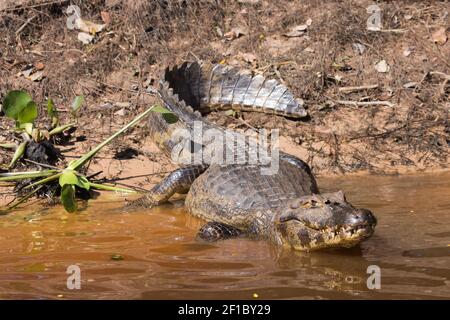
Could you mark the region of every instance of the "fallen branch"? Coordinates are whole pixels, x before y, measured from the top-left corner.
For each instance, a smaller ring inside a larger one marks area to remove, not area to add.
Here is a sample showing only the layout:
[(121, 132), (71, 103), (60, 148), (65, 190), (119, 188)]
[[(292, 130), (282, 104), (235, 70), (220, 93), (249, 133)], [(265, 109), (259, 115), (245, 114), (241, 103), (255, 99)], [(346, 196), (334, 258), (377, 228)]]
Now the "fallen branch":
[(14, 33), (17, 35), (19, 35), (23, 30), (31, 21), (37, 17), (35, 14), (34, 16), (30, 17), (26, 22), (21, 25), (19, 29), (18, 28), (16, 32)]
[(335, 103), (343, 105), (363, 106), (380, 105), (391, 107), (395, 106), (396, 105), (388, 101), (366, 101), (362, 102), (358, 101), (340, 100), (336, 100)]
[(40, 3), (36, 3), (31, 5), (18, 5), (10, 7), (7, 7), (3, 9), (0, 9), (0, 12), (4, 11), (4, 12), (21, 10), (47, 6), (55, 4), (59, 4), (61, 5), (65, 3), (69, 2), (69, 0), (55, 0), (53, 1), (44, 2)]
[(431, 75), (437, 75), (441, 76), (447, 80), (450, 80), (450, 75), (446, 74), (442, 72), (435, 71), (431, 71), (430, 74)]
[(408, 32), (408, 29), (381, 29), (376, 31), (387, 33), (404, 33)]
[(358, 91), (374, 89), (377, 89), (378, 87), (377, 83), (373, 85), (367, 85), (357, 86), (341, 87), (339, 88), (339, 92), (344, 93), (350, 93)]

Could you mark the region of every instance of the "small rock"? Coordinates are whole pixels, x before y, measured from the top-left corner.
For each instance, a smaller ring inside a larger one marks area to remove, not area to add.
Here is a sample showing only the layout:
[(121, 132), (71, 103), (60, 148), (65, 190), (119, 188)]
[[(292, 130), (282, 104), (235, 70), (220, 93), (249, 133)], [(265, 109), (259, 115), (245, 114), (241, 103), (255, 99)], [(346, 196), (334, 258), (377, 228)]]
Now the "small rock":
[(310, 53), (314, 53), (315, 51), (313, 48), (309, 47), (308, 47), (304, 49), (305, 52)]
[(387, 63), (386, 60), (381, 60), (375, 64), (375, 69), (380, 73), (386, 73), (390, 71), (390, 67)]
[(410, 20), (414, 17), (411, 15), (408, 14), (404, 15), (405, 20)]

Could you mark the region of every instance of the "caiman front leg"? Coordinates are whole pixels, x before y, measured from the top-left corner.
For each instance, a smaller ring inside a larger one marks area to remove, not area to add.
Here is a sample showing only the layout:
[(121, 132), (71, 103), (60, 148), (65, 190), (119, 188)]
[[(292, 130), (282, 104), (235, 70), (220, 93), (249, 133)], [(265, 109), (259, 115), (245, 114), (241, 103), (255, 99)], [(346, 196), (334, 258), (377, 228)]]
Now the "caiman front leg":
[(213, 221), (209, 222), (202, 226), (197, 235), (198, 238), (204, 241), (211, 242), (233, 238), (240, 237), (238, 236), (244, 235), (242, 231), (232, 226), (218, 222)]
[(187, 193), (194, 180), (200, 176), (208, 167), (204, 165), (194, 165), (192, 166), (182, 167), (172, 172), (159, 183), (154, 186), (150, 191), (138, 199), (127, 203), (127, 207), (135, 208), (140, 207), (148, 208), (159, 205), (168, 201), (170, 197), (176, 193)]

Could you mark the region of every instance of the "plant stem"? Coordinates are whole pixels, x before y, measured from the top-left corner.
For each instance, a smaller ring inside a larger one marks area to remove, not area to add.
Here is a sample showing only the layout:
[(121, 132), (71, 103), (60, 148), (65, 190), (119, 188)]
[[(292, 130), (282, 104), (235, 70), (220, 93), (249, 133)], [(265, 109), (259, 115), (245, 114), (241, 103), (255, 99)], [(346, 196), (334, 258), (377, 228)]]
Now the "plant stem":
[(58, 173), (49, 177), (42, 179), (36, 182), (24, 187), (24, 189), (30, 188), (35, 186), (38, 185), (40, 185), (49, 182), (59, 179), (59, 178), (62, 174), (62, 172)]
[(154, 105), (139, 115), (135, 118), (129, 123), (100, 144), (77, 160), (71, 163), (68, 167), (68, 169), (76, 170), (84, 164), (105, 146), (118, 136), (141, 120), (151, 112), (156, 106), (157, 105)]
[(93, 188), (101, 190), (113, 191), (127, 193), (138, 193), (138, 191), (132, 189), (117, 187), (101, 184), (93, 183), (91, 182), (89, 183), (92, 188)]
[(59, 171), (53, 170), (46, 170), (44, 171), (38, 171), (22, 172), (2, 173), (0, 175), (0, 181), (13, 181), (25, 179), (32, 178), (46, 177), (54, 174)]

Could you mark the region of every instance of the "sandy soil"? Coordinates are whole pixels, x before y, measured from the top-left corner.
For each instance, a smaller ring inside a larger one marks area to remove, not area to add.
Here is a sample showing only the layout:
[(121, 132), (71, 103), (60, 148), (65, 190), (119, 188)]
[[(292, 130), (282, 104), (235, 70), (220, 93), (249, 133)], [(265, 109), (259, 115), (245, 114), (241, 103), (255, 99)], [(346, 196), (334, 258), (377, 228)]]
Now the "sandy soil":
[[(45, 105), (48, 97), (54, 100), (64, 121), (74, 120), (79, 124), (72, 145), (61, 147), (68, 161), (90, 149), (157, 100), (149, 91), (153, 90), (165, 66), (187, 61), (204, 60), (246, 68), (282, 81), (306, 102), (310, 118), (299, 121), (261, 114), (243, 113), (232, 116), (217, 112), (207, 116), (219, 124), (245, 132), (257, 128), (280, 128), (281, 148), (307, 161), (317, 175), (366, 173), (379, 174), (411, 173), (425, 171), (447, 170), (449, 163), (450, 128), (449, 115), (450, 43), (447, 39), (450, 25), (448, 3), (437, 1), (416, 1), (378, 2), (381, 18), (382, 31), (367, 31), (368, 9), (373, 1), (311, 1), (307, 2), (277, 1), (219, 1), (171, 1), (167, 2), (118, 0), (70, 1), (79, 7), (83, 19), (98, 23), (106, 23), (105, 29), (96, 34), (92, 43), (85, 45), (77, 39), (78, 31), (67, 28), (69, 1), (2, 1), (0, 9), (0, 102), (9, 90), (26, 89), (40, 105), (40, 125), (46, 124)], [(123, 183), (147, 188), (174, 167), (146, 136), (146, 124), (142, 123), (101, 152), (88, 169), (91, 174), (102, 170), (101, 176), (110, 179), (122, 179)], [(74, 96), (83, 94), (87, 100), (77, 119), (71, 119), (68, 111)], [(0, 143), (9, 140), (8, 130), (14, 124), (3, 116), (0, 120)], [(36, 81), (29, 80), (19, 72), (31, 67), (42, 70), (43, 78)], [(7, 164), (13, 154), (0, 149), (0, 161)], [(294, 27), (306, 30), (294, 38), (286, 36)], [(371, 86), (376, 88), (346, 92), (346, 87)], [(125, 149), (131, 155), (131, 159), (115, 159)], [(383, 59), (387, 65), (384, 71), (375, 67)], [(386, 101), (384, 105), (363, 105), (372, 101)]]

